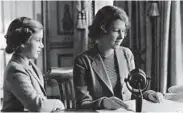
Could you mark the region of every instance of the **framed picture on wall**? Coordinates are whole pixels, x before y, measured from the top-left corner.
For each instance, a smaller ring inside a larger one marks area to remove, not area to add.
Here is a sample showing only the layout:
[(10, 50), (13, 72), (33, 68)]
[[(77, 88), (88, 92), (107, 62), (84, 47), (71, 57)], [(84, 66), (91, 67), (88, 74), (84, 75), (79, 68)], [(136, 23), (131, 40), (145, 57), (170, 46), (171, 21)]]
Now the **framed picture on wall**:
[(59, 54), (58, 57), (58, 67), (72, 67), (73, 65), (73, 54)]
[(74, 20), (73, 16), (74, 18), (73, 13), (74, 12), (73, 5), (73, 1), (57, 1), (57, 13), (58, 27), (57, 25), (58, 34), (62, 34), (66, 35), (69, 34), (73, 34), (74, 30)]

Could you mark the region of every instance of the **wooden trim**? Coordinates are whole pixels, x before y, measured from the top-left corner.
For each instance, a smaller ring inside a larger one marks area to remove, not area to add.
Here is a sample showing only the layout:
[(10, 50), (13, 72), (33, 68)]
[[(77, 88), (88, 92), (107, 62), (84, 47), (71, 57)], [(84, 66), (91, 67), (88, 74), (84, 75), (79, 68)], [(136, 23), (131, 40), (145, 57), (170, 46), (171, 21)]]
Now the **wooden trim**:
[(33, 14), (33, 19), (36, 19), (36, 8), (35, 4), (36, 6), (35, 1), (32, 1), (32, 6), (33, 12), (32, 16)]
[[(61, 61), (62, 63), (61, 58), (66, 57), (64, 58), (72, 57), (72, 62), (71, 60), (73, 66), (73, 54), (68, 53), (66, 54), (58, 54), (58, 67), (65, 67), (63, 66), (62, 66)], [(72, 66), (71, 65), (71, 67), (72, 67)]]
[(42, 23), (44, 27), (44, 35), (43, 33), (44, 37), (43, 42), (44, 43), (43, 54), (43, 70), (45, 74), (49, 69), (50, 67), (50, 60), (49, 51), (48, 42), (49, 44), (48, 40), (48, 36), (47, 38), (48, 34), (48, 30), (49, 32), (48, 27), (48, 1), (41, 1), (41, 8), (42, 6), (41, 10), (42, 18)]
[(73, 48), (73, 41), (66, 42), (64, 41), (62, 42), (52, 42), (49, 44), (49, 48), (52, 49), (56, 49), (69, 48)]
[(0, 28), (1, 26), (0, 33), (4, 33), (5, 31), (4, 18), (4, 1), (0, 1), (0, 9), (1, 7), (0, 12), (1, 12), (0, 15), (0, 20), (1, 23), (0, 26), (1, 24)]

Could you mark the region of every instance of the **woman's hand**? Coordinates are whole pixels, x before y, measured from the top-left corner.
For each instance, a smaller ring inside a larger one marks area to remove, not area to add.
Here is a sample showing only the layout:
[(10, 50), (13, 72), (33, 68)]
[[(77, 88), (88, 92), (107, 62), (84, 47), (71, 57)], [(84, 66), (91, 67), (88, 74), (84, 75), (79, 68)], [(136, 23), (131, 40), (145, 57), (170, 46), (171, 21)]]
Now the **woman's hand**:
[(56, 103), (55, 104), (55, 110), (51, 111), (54, 112), (60, 112), (64, 110), (65, 109), (64, 104), (59, 100), (55, 100), (58, 102)]
[(150, 100), (154, 102), (158, 103), (162, 102), (163, 98), (164, 98), (162, 94), (163, 93), (157, 92), (153, 93), (148, 95), (149, 99)]
[(106, 98), (102, 100), (103, 108), (106, 109), (111, 110), (115, 110), (121, 108), (127, 109), (130, 107), (128, 105), (124, 103), (121, 99), (118, 98), (113, 96), (113, 97)]
[(154, 90), (149, 90), (145, 92), (144, 97), (144, 98), (153, 102), (158, 103), (162, 102), (162, 101), (164, 97), (162, 93), (153, 91)]

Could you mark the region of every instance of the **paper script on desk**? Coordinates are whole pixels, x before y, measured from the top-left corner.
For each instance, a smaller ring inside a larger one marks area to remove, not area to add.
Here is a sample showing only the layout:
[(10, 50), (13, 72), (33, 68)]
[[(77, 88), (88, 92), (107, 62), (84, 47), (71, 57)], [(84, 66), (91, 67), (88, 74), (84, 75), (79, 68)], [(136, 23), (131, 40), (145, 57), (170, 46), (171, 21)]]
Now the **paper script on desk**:
[[(164, 99), (163, 100), (161, 103), (155, 103), (150, 101), (144, 100), (143, 99), (142, 112), (183, 112), (183, 103), (175, 102), (170, 100)], [(123, 112), (131, 112), (135, 111), (135, 100), (129, 100), (131, 101), (126, 101), (124, 102), (130, 106), (129, 109), (130, 110), (126, 110), (122, 108), (114, 111)], [(106, 112), (110, 110), (108, 110), (100, 110), (97, 112)]]
[[(142, 111), (145, 112), (178, 112), (182, 111), (183, 113), (183, 103), (181, 103), (165, 99), (163, 99), (161, 103), (155, 103), (150, 101), (144, 100), (143, 99)], [(126, 101), (126, 105), (127, 104), (131, 107), (129, 108), (135, 111), (135, 100), (129, 100), (131, 101)]]
[(129, 107), (128, 109), (122, 108), (115, 110), (108, 110), (104, 109), (100, 110), (95, 110), (100, 113), (105, 113), (110, 112), (108, 113), (113, 112), (122, 112), (126, 113), (126, 112), (130, 113), (133, 112), (131, 113), (135, 112), (135, 100), (132, 100), (128, 101), (123, 101), (130, 106)]

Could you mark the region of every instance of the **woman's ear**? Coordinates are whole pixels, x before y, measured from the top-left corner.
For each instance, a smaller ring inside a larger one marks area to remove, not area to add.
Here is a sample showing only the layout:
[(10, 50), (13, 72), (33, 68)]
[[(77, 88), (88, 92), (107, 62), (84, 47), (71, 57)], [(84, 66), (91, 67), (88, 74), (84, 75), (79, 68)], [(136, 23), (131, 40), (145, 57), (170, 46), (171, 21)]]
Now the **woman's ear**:
[(21, 51), (25, 48), (25, 44), (21, 44), (21, 45), (17, 47), (18, 52), (19, 51)]
[(25, 48), (25, 45), (23, 44), (20, 45), (21, 48)]
[(105, 29), (104, 25), (101, 25), (101, 29), (104, 33), (108, 33), (107, 32)]

